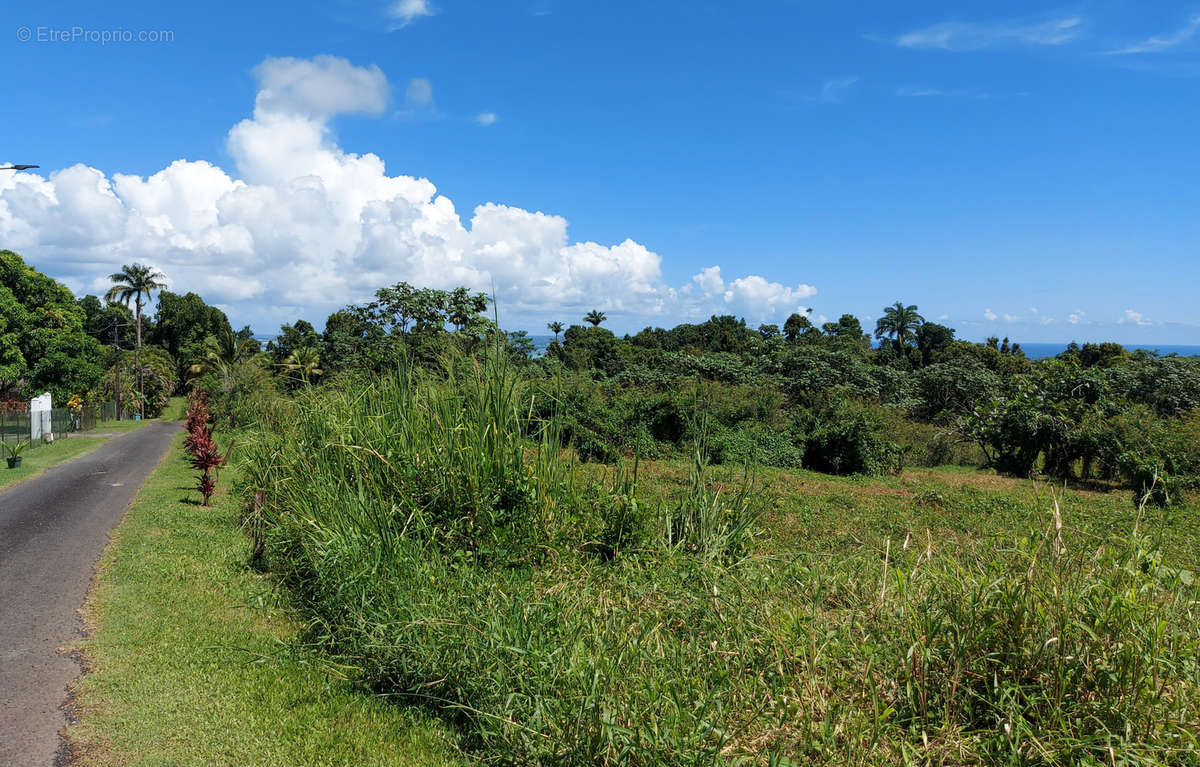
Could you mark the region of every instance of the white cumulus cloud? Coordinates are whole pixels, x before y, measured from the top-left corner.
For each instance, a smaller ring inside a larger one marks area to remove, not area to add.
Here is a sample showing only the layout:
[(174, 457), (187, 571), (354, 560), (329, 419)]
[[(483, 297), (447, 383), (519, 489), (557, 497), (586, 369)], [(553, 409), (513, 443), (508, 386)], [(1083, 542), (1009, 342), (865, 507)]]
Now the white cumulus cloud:
[(566, 218), (495, 203), (480, 204), (466, 219), (429, 179), (388, 174), (379, 155), (348, 153), (335, 142), (329, 120), (340, 113), (381, 114), (387, 105), (388, 81), (376, 67), (357, 67), (340, 58), (320, 56), (312, 59), (268, 59), (255, 70), (261, 86), (251, 116), (231, 128), (226, 142), (234, 168), (180, 159), (146, 178), (76, 165), (42, 176), (26, 173), (0, 174), (0, 241), (78, 291), (99, 291), (119, 265), (136, 261), (153, 264), (167, 275), (176, 290), (193, 290), (227, 309), (236, 323), (253, 322), (262, 330), (302, 316), (318, 323), (334, 308), (369, 299), (377, 288), (400, 281), (440, 288), (462, 285), (496, 294), (505, 324), (561, 319), (572, 321), (594, 307), (636, 322), (656, 316), (678, 319), (737, 312), (752, 321), (779, 321), (817, 291), (807, 284), (788, 286), (754, 274), (725, 279), (719, 266), (709, 267), (679, 289), (663, 281), (661, 256), (630, 238), (614, 245), (570, 241)]
[(1143, 315), (1143, 314), (1132, 309), (1126, 309), (1122, 318), (1118, 319), (1118, 324), (1134, 324), (1140, 326), (1148, 326), (1153, 324), (1151, 320)]
[(255, 106), (255, 114), (292, 114), (310, 117), (328, 117), (340, 113), (382, 114), (388, 99), (388, 86), (386, 76), (375, 66), (357, 68), (344, 59), (320, 54), (312, 59), (268, 58), (254, 70), (260, 84)]
[(693, 314), (706, 311), (740, 315), (751, 319), (784, 318), (794, 312), (807, 312), (808, 308), (799, 302), (816, 294), (816, 288), (810, 285), (800, 284), (793, 287), (770, 281), (758, 275), (751, 275), (727, 281), (722, 277), (720, 265), (706, 268), (692, 277), (692, 283), (679, 290), (679, 296), (694, 309)]
[(496, 114), (491, 112), (484, 112), (479, 114), (474, 118), (474, 122), (479, 125), (484, 127), (492, 125), (496, 122), (498, 118)]
[(434, 15), (434, 11), (429, 5), (427, 0), (395, 0), (388, 8), (388, 15), (395, 19), (398, 27), (404, 27), (421, 17)]

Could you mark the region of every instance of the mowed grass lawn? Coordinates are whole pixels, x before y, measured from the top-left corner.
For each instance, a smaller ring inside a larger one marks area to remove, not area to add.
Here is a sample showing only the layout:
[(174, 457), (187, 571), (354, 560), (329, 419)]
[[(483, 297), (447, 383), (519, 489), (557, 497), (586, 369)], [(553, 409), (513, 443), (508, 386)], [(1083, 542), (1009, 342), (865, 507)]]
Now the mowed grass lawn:
[(226, 472), (212, 507), (201, 507), (190, 468), (184, 461), (180, 433), (166, 459), (143, 488), (100, 563), (85, 614), (93, 635), (81, 645), (88, 670), (75, 689), (80, 721), (66, 730), (69, 742), (83, 765), (222, 765), (253, 766), (447, 765), (456, 763), (443, 730), (415, 714), (360, 693), (292, 641), (298, 632), (270, 578), (249, 567), (248, 546), (238, 523), (235, 502), (225, 494), (231, 477)]

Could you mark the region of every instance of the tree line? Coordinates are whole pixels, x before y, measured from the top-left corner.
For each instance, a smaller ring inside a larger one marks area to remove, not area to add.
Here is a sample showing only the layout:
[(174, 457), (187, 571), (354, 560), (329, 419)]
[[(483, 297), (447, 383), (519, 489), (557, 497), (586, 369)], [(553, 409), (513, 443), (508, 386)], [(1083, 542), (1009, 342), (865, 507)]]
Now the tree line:
[(541, 387), (543, 408), (562, 417), (566, 438), (584, 460), (614, 461), (626, 456), (658, 457), (702, 445), (707, 457), (718, 462), (751, 462), (839, 473), (896, 473), (906, 466), (958, 463), (991, 467), (1004, 473), (1126, 485), (1168, 503), (1200, 474), (1200, 360), (1128, 350), (1116, 343), (1070, 345), (1054, 359), (1032, 361), (1008, 338), (975, 343), (958, 339), (954, 328), (924, 319), (917, 306), (898, 301), (885, 309), (870, 332), (851, 313), (817, 326), (806, 313), (793, 313), (783, 323), (752, 326), (729, 314), (669, 328), (651, 327), (620, 337), (603, 326), (608, 317), (598, 309), (582, 314), (580, 323), (551, 322), (546, 326), (555, 337), (540, 356), (526, 331), (504, 333), (489, 316), (489, 297), (460, 288), (448, 292), (400, 283), (378, 291), (373, 302), (347, 307), (328, 316), (322, 333), (304, 319), (284, 326), (264, 352), (266, 377), (251, 364), (217, 385), (215, 393), (260, 391), (264, 382), (282, 391), (393, 370), (399, 357), (435, 369), (447, 354), (503, 354), (522, 369), (529, 386)]
[(489, 315), (490, 299), (465, 288), (439, 290), (400, 283), (378, 290), (373, 300), (330, 313), (321, 331), (304, 318), (287, 325), (263, 348), (247, 326), (235, 331), (225, 314), (193, 292), (172, 293), (153, 269), (133, 263), (114, 275), (107, 295), (75, 298), (68, 289), (25, 264), (14, 252), (0, 255), (0, 399), (14, 405), (47, 390), (56, 400), (118, 401), (127, 412), (156, 415), (170, 396), (198, 386), (208, 393), (216, 411), (235, 421), (261, 415), (260, 400), (314, 385), (393, 370), (400, 358), (435, 369), (447, 354), (480, 355), (499, 352), (521, 368), (529, 385), (543, 389), (542, 406), (561, 416), (567, 440), (583, 459), (609, 461), (632, 455), (662, 456), (701, 444), (712, 461), (760, 463), (840, 473), (887, 473), (907, 466), (958, 463), (988, 466), (1006, 473), (1124, 484), (1167, 503), (1200, 475), (1200, 360), (1128, 350), (1116, 343), (1071, 345), (1055, 358), (1033, 361), (1006, 338), (974, 343), (958, 339), (953, 328), (923, 319), (917, 306), (898, 302), (885, 308), (870, 333), (851, 313), (817, 326), (805, 312), (755, 327), (732, 315), (618, 336), (606, 328), (604, 311), (589, 311), (576, 323), (550, 322), (554, 339), (540, 356), (526, 331), (503, 332)]

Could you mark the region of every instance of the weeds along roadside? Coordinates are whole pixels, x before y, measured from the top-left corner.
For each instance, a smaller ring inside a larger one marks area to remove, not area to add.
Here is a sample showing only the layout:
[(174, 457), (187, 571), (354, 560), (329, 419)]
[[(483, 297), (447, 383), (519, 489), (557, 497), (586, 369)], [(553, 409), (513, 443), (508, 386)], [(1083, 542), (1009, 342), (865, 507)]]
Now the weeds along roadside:
[(291, 584), (310, 636), (370, 692), (435, 711), (457, 726), (468, 751), (487, 764), (716, 764), (741, 756), (753, 761), (871, 763), (934, 759), (1067, 763), (1118, 756), (1131, 763), (1195, 762), (1200, 673), (1192, 617), (1197, 595), (1192, 574), (1164, 567), (1144, 537), (1096, 541), (1047, 521), (1047, 529), (945, 552), (935, 541), (898, 541), (876, 557), (774, 559), (754, 552), (760, 509), (748, 487), (726, 493), (711, 481), (699, 456), (681, 497), (654, 506), (638, 501), (635, 466), (602, 484), (582, 481), (558, 443), (554, 419), (535, 420), (527, 387), (505, 362), (459, 358), (435, 373), (406, 369), (367, 385), (311, 389), (272, 417), (273, 425), (239, 441), (243, 494), (267, 564)]

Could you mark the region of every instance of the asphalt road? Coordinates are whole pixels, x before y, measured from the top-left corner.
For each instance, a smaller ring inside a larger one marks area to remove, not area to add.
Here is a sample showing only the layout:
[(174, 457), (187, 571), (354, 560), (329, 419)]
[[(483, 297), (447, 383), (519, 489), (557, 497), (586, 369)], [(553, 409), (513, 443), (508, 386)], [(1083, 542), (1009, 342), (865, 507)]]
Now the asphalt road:
[(180, 424), (157, 421), (113, 439), (91, 453), (51, 469), (0, 494), (0, 765), (7, 767), (49, 767), (55, 763), (60, 744), (59, 731), (66, 723), (63, 705), (69, 684), (80, 672), (79, 664), (58, 649), (80, 638), (82, 626), (78, 612), (83, 603), (93, 575), (93, 567), (106, 546), (109, 531), (119, 522), (143, 483), (162, 458)]

